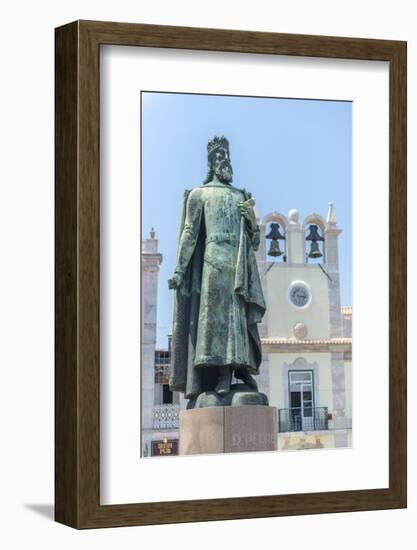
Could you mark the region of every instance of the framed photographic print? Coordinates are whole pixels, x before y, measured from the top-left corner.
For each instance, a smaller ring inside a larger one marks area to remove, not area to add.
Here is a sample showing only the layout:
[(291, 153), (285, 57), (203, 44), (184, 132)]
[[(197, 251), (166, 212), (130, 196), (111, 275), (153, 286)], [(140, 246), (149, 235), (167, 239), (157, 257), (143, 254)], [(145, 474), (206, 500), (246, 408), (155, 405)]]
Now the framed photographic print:
[(406, 42), (84, 21), (78, 21), (56, 29), (56, 521), (78, 528), (87, 528), (398, 508), (406, 507)]

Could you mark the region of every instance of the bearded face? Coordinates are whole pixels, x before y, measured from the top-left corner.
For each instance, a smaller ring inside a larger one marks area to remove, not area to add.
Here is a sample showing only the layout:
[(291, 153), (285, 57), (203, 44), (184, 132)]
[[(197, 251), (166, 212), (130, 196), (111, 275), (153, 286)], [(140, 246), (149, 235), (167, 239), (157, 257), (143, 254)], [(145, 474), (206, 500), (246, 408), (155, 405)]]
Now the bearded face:
[(217, 177), (222, 183), (230, 183), (232, 180), (233, 172), (229, 156), (228, 150), (223, 148), (219, 148), (215, 153), (212, 160), (212, 164), (214, 173)]

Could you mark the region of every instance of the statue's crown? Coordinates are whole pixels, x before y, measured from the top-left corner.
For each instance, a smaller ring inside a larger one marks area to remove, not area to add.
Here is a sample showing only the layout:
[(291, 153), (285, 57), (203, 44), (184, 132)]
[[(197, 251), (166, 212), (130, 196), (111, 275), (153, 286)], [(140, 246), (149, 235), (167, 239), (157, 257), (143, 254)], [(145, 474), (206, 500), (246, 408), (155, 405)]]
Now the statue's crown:
[(219, 148), (224, 148), (228, 150), (229, 152), (229, 143), (227, 139), (223, 136), (221, 137), (216, 136), (211, 140), (209, 141), (207, 146), (208, 156), (210, 157), (215, 150)]

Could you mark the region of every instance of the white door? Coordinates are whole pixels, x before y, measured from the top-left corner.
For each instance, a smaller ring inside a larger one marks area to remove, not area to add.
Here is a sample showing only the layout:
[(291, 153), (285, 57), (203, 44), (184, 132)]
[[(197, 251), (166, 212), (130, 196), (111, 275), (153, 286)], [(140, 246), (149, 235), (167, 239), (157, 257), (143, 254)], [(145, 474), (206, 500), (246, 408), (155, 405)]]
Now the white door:
[(314, 410), (313, 387), (313, 371), (290, 371), (289, 375), (290, 395), (290, 412), (291, 431), (307, 431), (314, 430)]
[(301, 416), (302, 430), (305, 431), (314, 430), (314, 419), (313, 398), (312, 383), (308, 383), (306, 384), (301, 384)]

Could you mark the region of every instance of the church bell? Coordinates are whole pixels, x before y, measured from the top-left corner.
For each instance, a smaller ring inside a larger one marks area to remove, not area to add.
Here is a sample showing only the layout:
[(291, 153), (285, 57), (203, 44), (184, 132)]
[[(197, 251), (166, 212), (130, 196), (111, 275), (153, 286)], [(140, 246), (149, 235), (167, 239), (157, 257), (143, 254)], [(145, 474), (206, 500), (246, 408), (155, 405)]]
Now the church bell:
[(308, 241), (324, 241), (324, 238), (319, 234), (318, 227), (318, 226), (313, 224), (309, 226), (309, 233), (306, 237), (307, 242)]
[(271, 242), (269, 250), (267, 254), (270, 256), (274, 257), (278, 257), (282, 255), (283, 253), (280, 249), (278, 240), (271, 240)]
[(270, 231), (266, 237), (267, 239), (280, 240), (285, 240), (285, 236), (281, 234), (281, 233), (279, 229), (280, 225), (277, 223), (271, 223), (270, 226)]
[(309, 258), (313, 258), (314, 259), (322, 257), (322, 253), (320, 252), (318, 242), (316, 241), (312, 241), (311, 243), (310, 252), (308, 255)]
[(315, 259), (320, 258), (323, 256), (321, 252), (319, 247), (318, 242), (323, 242), (324, 238), (319, 234), (318, 226), (312, 223), (309, 227), (309, 232), (306, 237), (306, 241), (311, 241), (310, 252), (308, 255), (309, 258)]
[(271, 242), (269, 250), (267, 254), (273, 257), (279, 257), (284, 253), (280, 249), (278, 240), (285, 240), (285, 236), (280, 232), (279, 227), (280, 227), (278, 223), (271, 223), (269, 232), (266, 236), (267, 239), (271, 239)]

